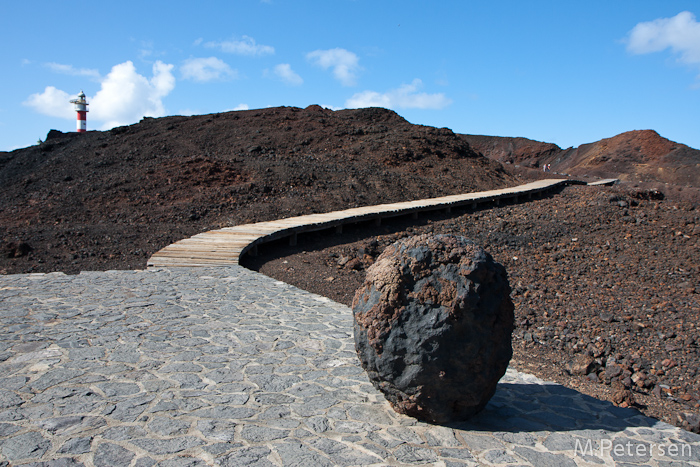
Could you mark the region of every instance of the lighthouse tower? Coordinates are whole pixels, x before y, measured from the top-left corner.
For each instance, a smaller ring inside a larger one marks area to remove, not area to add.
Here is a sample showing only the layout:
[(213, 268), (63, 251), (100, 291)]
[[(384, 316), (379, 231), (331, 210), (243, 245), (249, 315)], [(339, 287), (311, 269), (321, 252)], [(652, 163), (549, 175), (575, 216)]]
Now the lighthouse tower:
[(70, 103), (75, 104), (75, 109), (77, 113), (77, 132), (86, 132), (86, 113), (88, 112), (87, 107), (88, 104), (86, 100), (84, 92), (81, 90), (79, 94), (77, 99), (70, 100)]

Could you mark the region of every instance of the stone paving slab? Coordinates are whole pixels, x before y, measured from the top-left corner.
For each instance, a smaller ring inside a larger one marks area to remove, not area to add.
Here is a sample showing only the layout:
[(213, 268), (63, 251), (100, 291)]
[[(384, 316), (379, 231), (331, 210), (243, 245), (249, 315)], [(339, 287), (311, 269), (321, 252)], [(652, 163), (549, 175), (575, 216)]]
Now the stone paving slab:
[(468, 422), (449, 426), (432, 426), (392, 412), (384, 397), (369, 384), (354, 352), (350, 308), (234, 265), (216, 268), (93, 272), (70, 276), (59, 273), (0, 276), (0, 465), (63, 466), (306, 466), (400, 465), (471, 466), (600, 466), (605, 465), (700, 466), (700, 436), (528, 375), (509, 369), (487, 409)]

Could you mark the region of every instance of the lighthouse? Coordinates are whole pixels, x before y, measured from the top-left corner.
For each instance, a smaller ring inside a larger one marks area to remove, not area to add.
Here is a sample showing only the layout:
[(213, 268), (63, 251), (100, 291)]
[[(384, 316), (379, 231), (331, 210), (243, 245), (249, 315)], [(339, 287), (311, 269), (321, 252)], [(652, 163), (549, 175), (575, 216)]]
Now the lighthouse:
[(77, 99), (70, 100), (70, 103), (75, 104), (75, 109), (77, 113), (77, 132), (86, 132), (86, 113), (88, 112), (87, 107), (88, 104), (84, 93), (81, 89)]

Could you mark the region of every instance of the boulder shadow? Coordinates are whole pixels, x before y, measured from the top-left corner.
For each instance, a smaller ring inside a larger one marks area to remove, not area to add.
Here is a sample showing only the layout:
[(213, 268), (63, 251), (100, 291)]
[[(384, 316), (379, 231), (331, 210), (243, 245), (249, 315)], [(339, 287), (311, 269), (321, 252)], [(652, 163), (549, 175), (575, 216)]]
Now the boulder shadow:
[(447, 424), (450, 428), (474, 431), (491, 431), (510, 432), (603, 430), (612, 431), (622, 431), (631, 427), (652, 427), (660, 422), (644, 415), (635, 409), (618, 407), (607, 401), (602, 401), (557, 384), (540, 381), (533, 384), (510, 382), (499, 383), (496, 393), (482, 411), (466, 421)]

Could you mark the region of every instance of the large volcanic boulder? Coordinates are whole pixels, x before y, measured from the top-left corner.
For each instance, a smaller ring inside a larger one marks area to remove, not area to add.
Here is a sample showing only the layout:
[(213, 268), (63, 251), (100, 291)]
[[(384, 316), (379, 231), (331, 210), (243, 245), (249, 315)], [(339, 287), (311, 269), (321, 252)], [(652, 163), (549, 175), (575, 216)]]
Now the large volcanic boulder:
[(465, 419), (481, 410), (495, 392), (498, 381), (505, 372), (512, 354), (511, 338), (514, 318), (506, 270), (480, 247), (466, 238), (450, 235), (422, 235), (399, 241), (388, 247), (368, 270), (365, 282), (356, 292), (353, 303), (355, 346), (362, 364), (374, 386), (383, 392), (396, 411), (432, 423), (443, 423)]

